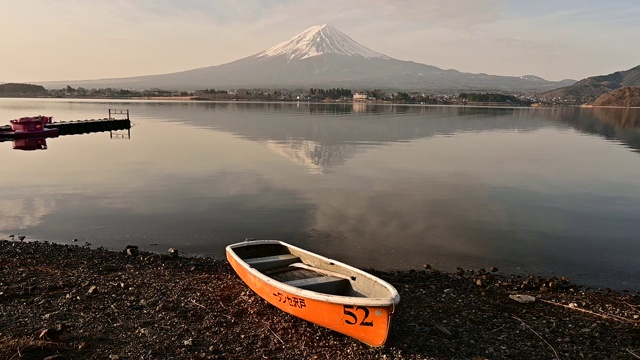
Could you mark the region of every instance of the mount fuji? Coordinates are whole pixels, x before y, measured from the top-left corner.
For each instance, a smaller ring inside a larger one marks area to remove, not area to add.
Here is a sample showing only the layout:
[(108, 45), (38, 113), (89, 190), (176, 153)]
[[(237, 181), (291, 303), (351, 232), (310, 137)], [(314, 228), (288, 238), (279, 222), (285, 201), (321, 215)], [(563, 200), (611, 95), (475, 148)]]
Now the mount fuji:
[(260, 88), (332, 88), (341, 87), (356, 90), (370, 89), (452, 91), (466, 90), (505, 91), (534, 91), (549, 90), (573, 84), (573, 79), (559, 82), (548, 81), (532, 75), (517, 77), (465, 73), (454, 70), (444, 70), (434, 66), (396, 59), (372, 50), (360, 44), (333, 26), (325, 25), (311, 27), (288, 41), (278, 44), (259, 53), (229, 63), (168, 74), (98, 80), (45, 82), (39, 83), (48, 88), (60, 88), (70, 85), (75, 87), (141, 89), (158, 88), (176, 90)]

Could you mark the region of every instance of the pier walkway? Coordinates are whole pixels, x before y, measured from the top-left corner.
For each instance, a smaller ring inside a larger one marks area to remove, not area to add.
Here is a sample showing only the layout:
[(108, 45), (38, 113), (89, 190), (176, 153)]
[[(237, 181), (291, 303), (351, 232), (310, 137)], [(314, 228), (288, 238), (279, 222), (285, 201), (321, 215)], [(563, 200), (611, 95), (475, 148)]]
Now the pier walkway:
[[(131, 122), (129, 118), (129, 110), (109, 109), (109, 117), (101, 119), (93, 119), (70, 121), (53, 122), (44, 124), (46, 128), (55, 128), (59, 129), (59, 136), (109, 131), (124, 130), (130, 130), (131, 126)], [(0, 132), (5, 131), (11, 131), (11, 127), (9, 124), (5, 126), (0, 126)]]

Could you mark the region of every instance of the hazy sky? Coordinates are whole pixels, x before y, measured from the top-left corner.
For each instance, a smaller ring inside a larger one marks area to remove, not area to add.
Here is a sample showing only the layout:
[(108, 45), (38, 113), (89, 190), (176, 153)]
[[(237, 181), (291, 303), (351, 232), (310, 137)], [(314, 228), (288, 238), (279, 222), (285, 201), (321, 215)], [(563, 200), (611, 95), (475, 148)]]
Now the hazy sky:
[(467, 72), (517, 76), (531, 74), (551, 80), (577, 79), (629, 69), (640, 64), (640, 0), (561, 1), (541, 0), (348, 0), (241, 0), (0, 0), (0, 82), (20, 82), (56, 80), (82, 80), (168, 73), (221, 64), (252, 55), (290, 38), (314, 25), (331, 24), (368, 48), (392, 57)]

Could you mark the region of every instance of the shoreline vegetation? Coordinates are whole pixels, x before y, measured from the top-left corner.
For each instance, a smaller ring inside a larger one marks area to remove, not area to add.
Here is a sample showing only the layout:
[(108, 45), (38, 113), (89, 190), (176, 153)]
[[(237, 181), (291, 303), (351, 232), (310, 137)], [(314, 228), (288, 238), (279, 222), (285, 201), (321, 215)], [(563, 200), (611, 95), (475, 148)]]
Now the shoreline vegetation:
[(91, 89), (66, 87), (62, 89), (47, 89), (39, 85), (6, 83), (0, 85), (0, 97), (17, 98), (58, 98), (81, 99), (144, 100), (205, 101), (266, 101), (336, 103), (372, 103), (395, 104), (448, 105), (492, 106), (521, 106), (541, 107), (565, 105), (594, 107), (598, 106), (631, 108), (640, 107), (640, 87), (625, 87), (605, 94), (596, 99), (584, 99), (573, 97), (564, 99), (560, 97), (548, 98), (544, 94), (495, 92), (466, 92), (454, 93), (450, 91), (441, 93), (430, 93), (422, 91), (398, 91), (370, 90), (354, 91), (342, 88), (324, 89), (315, 88), (290, 90), (284, 89), (239, 89), (235, 90), (207, 89), (191, 91), (171, 91), (159, 89), (135, 90), (112, 88)]
[(45, 242), (29, 242), (17, 240), (0, 240), (0, 359), (262, 359), (266, 358), (321, 359), (640, 359), (640, 293), (586, 289), (565, 278), (507, 275), (495, 268), (473, 270), (460, 268), (454, 273), (441, 272), (425, 264), (424, 269), (386, 272), (364, 269), (389, 282), (399, 291), (401, 298), (392, 322), (389, 339), (383, 347), (373, 348), (348, 337), (304, 321), (278, 310), (252, 292), (233, 271), (225, 259), (182, 257), (173, 249), (166, 255), (141, 251), (133, 245), (117, 251)]

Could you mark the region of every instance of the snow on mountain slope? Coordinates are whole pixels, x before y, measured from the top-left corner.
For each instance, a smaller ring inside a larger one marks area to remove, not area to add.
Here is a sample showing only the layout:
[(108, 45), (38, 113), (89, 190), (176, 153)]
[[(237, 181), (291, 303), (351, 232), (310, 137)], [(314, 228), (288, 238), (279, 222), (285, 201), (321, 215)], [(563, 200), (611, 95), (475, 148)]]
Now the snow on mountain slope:
[(320, 26), (314, 26), (306, 30), (288, 41), (276, 45), (260, 53), (255, 55), (255, 57), (273, 57), (285, 55), (289, 61), (295, 59), (299, 60), (325, 54), (338, 54), (350, 56), (360, 56), (369, 59), (373, 58), (388, 59), (392, 59), (385, 55), (369, 49), (361, 45), (331, 25), (324, 24)]

